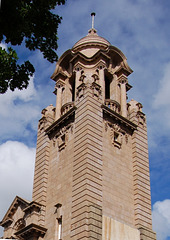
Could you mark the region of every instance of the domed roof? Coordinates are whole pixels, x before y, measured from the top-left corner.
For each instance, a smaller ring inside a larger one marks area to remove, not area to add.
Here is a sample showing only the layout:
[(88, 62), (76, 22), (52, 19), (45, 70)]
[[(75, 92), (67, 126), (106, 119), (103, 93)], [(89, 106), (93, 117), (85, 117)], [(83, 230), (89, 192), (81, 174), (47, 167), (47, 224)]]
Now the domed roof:
[(111, 45), (110, 42), (108, 42), (105, 38), (98, 36), (97, 31), (93, 28), (89, 30), (88, 35), (84, 37), (74, 44), (73, 49), (74, 51), (78, 50), (83, 49), (89, 46), (94, 46), (102, 48), (104, 48), (104, 49)]

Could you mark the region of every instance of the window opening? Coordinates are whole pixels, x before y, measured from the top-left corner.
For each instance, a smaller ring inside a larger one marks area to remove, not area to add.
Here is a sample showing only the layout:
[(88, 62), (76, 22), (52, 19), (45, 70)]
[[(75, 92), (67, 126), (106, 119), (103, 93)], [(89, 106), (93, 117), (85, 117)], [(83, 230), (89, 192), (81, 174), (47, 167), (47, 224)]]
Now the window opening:
[(59, 220), (58, 218), (58, 240), (62, 240), (62, 216)]
[(110, 99), (110, 82), (109, 78), (105, 75), (105, 99)]
[(72, 85), (72, 101), (75, 101), (75, 77)]

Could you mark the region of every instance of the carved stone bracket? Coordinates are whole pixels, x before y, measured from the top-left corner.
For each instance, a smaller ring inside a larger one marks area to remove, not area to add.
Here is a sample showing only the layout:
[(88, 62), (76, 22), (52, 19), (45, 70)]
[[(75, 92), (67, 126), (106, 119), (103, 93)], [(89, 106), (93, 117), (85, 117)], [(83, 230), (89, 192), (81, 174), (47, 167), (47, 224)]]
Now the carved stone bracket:
[(140, 111), (138, 111), (136, 115), (136, 116), (138, 120), (138, 125), (142, 125), (144, 127), (146, 124), (146, 118), (144, 113)]
[(99, 78), (98, 74), (93, 74), (92, 77), (94, 80), (94, 82), (96, 82), (100, 79)]
[(108, 131), (109, 129), (112, 144), (116, 147), (120, 149), (122, 146), (123, 142), (128, 143), (128, 135), (121, 127), (118, 123), (113, 123), (113, 124), (106, 120), (105, 121), (105, 131)]
[(80, 80), (83, 84), (84, 83), (84, 79), (87, 77), (82, 73), (79, 79), (79, 82)]
[(86, 88), (86, 87), (85, 83), (83, 83), (77, 87), (76, 97), (79, 99), (84, 96), (84, 92)]
[(72, 133), (73, 133), (73, 125), (71, 122), (70, 124), (61, 128), (54, 137), (53, 140), (53, 145), (55, 148), (57, 142), (57, 145), (59, 152), (63, 150), (67, 145), (67, 143), (69, 139), (69, 134)]
[(15, 224), (14, 229), (18, 231), (19, 230), (25, 227), (26, 225), (26, 221), (22, 218), (21, 218), (18, 220), (17, 221)]
[(99, 98), (99, 97), (101, 94), (101, 86), (95, 82), (92, 83), (90, 88), (92, 89), (92, 93), (93, 97), (95, 96)]
[(61, 220), (62, 218), (62, 204), (59, 203), (55, 205), (55, 209), (56, 207), (55, 212), (57, 216), (56, 215), (57, 220)]
[(41, 133), (46, 127), (47, 120), (46, 117), (42, 117), (39, 121), (38, 128), (40, 131)]
[(55, 108), (52, 104), (47, 107), (48, 108), (43, 109), (41, 113), (42, 113), (42, 118), (39, 120), (38, 129), (41, 133), (42, 132), (51, 124), (54, 122)]

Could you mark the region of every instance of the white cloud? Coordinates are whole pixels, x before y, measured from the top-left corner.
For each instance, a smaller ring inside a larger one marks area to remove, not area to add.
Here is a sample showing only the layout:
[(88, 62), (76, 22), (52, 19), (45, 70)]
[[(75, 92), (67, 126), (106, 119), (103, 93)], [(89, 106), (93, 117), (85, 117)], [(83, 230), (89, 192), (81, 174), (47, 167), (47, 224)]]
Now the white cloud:
[(3, 47), (1, 48), (7, 50), (7, 44), (1, 42), (0, 45), (0, 47)]
[(166, 105), (169, 109), (170, 110), (170, 79), (170, 61), (169, 64), (168, 62), (164, 68), (164, 73), (163, 77), (159, 82), (158, 86), (158, 90), (154, 97), (153, 106), (155, 108), (166, 107)]
[(0, 204), (1, 208), (0, 215), (0, 220), (2, 220), (4, 214), (5, 214), (16, 195), (17, 195), (26, 199), (31, 200), (33, 181), (34, 166), (35, 158), (35, 148), (30, 148), (24, 144), (20, 142), (14, 141), (8, 141), (1, 145), (0, 146), (0, 184), (1, 182), (0, 189), (1, 196), (0, 199)]
[(21, 91), (20, 90), (16, 90), (13, 92), (9, 90), (7, 93), (3, 94), (0, 95), (0, 124), (1, 126), (0, 131), (0, 135), (1, 139), (6, 139), (10, 138), (14, 136), (26, 136), (30, 133), (27, 129), (27, 125), (30, 125), (31, 129), (36, 129), (35, 124), (35, 119), (37, 123), (37, 119), (39, 115), (40, 117), (40, 111), (39, 107), (35, 102), (37, 95), (38, 95), (34, 86), (34, 82), (32, 77), (31, 79), (28, 88)]
[[(161, 145), (160, 142), (161, 144), (162, 139), (164, 139), (164, 141), (169, 139), (170, 121), (170, 69), (170, 62), (168, 62), (165, 66), (161, 67), (163, 68), (162, 78), (161, 76), (160, 79), (155, 82), (156, 90), (150, 100), (151, 105), (149, 118), (148, 119), (148, 125), (150, 128), (148, 129), (150, 142), (151, 143), (153, 148), (159, 146), (159, 152), (161, 149), (161, 147), (163, 147), (165, 151), (165, 145)], [(169, 150), (169, 146), (167, 146), (167, 153)]]
[(170, 199), (167, 199), (161, 202), (161, 201), (156, 202), (153, 206), (152, 216), (153, 222), (153, 230), (156, 231), (157, 235), (157, 240), (166, 240), (168, 236), (169, 238), (170, 236)]
[[(36, 95), (36, 90), (34, 86), (34, 77), (32, 77), (30, 78), (29, 87), (28, 85), (27, 89), (20, 90), (16, 89), (17, 90), (13, 91), (8, 90), (5, 94), (1, 94), (0, 96), (0, 100), (4, 102), (10, 103), (15, 100), (18, 99), (22, 100), (26, 102), (32, 100)], [(2, 106), (2, 103), (1, 104)]]

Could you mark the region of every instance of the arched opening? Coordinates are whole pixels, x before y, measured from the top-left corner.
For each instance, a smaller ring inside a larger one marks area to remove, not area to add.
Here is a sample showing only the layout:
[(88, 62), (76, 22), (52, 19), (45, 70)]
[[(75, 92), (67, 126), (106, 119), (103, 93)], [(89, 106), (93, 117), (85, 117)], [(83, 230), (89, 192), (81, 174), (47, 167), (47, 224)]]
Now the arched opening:
[(73, 103), (75, 100), (75, 73), (73, 73), (73, 74), (69, 81), (70, 85), (70, 89), (72, 97), (72, 99), (71, 97)]
[(109, 77), (105, 74), (105, 99), (110, 99), (110, 81)]

